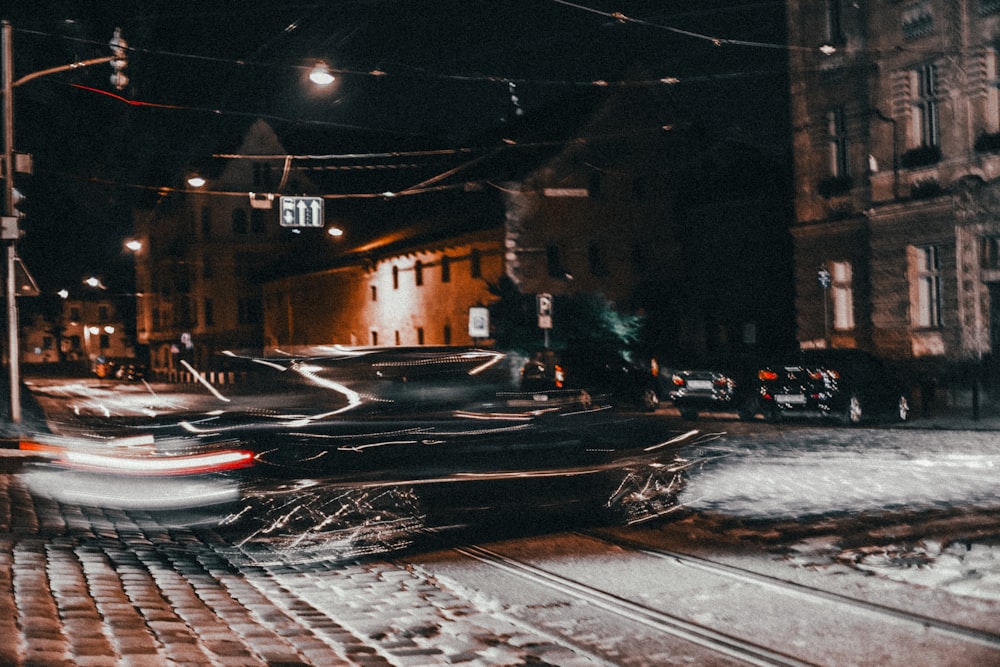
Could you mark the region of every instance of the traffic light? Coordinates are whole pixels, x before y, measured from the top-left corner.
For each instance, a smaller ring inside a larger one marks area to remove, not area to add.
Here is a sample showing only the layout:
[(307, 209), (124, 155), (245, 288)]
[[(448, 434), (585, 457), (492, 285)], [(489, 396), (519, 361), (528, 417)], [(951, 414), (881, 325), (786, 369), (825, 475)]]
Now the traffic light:
[(16, 187), (12, 191), (12, 211), (13, 215), (0, 217), (0, 240), (9, 241), (18, 240), (23, 234), (19, 224), (19, 219), (23, 217), (24, 213), (19, 208), (25, 198)]
[(114, 57), (110, 62), (112, 73), (110, 77), (110, 83), (117, 89), (122, 91), (128, 83), (128, 78), (124, 71), (127, 65), (127, 44), (121, 34), (121, 29), (116, 27), (112, 38), (109, 43)]

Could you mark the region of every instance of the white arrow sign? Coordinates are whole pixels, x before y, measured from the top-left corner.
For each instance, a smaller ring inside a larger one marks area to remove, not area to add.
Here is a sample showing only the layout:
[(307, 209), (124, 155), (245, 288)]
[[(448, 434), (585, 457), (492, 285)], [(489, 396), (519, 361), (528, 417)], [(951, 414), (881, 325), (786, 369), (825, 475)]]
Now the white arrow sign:
[(324, 226), (324, 200), (319, 197), (307, 197), (281, 196), (280, 201), (280, 224), (284, 227), (313, 227), (320, 228)]

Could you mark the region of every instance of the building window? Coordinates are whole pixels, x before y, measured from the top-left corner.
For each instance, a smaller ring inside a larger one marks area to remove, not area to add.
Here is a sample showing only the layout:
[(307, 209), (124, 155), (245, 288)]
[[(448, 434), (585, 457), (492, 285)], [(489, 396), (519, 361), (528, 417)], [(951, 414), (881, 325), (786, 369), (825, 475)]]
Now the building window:
[(941, 295), (939, 247), (934, 245), (912, 247), (911, 254), (912, 275), (914, 283), (911, 289), (911, 298), (913, 299), (914, 325), (918, 327), (927, 328), (940, 327), (942, 323), (941, 314)]
[(450, 258), (446, 255), (441, 256), (441, 279), (442, 283), (446, 283), (450, 282), (451, 273)]
[(475, 248), (470, 251), (470, 273), (472, 278), (477, 279), (482, 277), (482, 260), (481, 251)]
[(232, 213), (232, 233), (239, 235), (245, 235), (248, 231), (248, 224), (246, 211), (242, 209), (234, 209)]
[(373, 302), (377, 301), (377, 286), (375, 285), (371, 285), (370, 288), (371, 301)]
[(264, 162), (253, 162), (253, 183), (256, 188), (267, 188), (271, 186), (271, 164)]
[(398, 266), (392, 266), (392, 276), (393, 288), (394, 290), (399, 288), (399, 270)]
[(207, 239), (211, 238), (211, 210), (209, 206), (203, 206), (201, 209), (201, 230), (202, 238)]
[(452, 342), (452, 330), (450, 324), (445, 324), (443, 330), (443, 341), (445, 345), (450, 345)]
[(833, 315), (833, 325), (835, 330), (852, 330), (854, 327), (852, 269), (850, 262), (844, 261), (833, 261), (831, 265), (831, 285), (830, 289)]
[(550, 277), (559, 278), (564, 278), (566, 273), (562, 268), (559, 245), (549, 245), (546, 249), (547, 272)]
[(240, 325), (259, 324), (262, 320), (262, 316), (260, 300), (251, 298), (243, 298), (238, 300), (238, 321)]
[(98, 318), (99, 322), (103, 323), (109, 321), (109, 311), (107, 306), (101, 305), (98, 309)]
[[(986, 133), (996, 133), (1000, 127), (1000, 90), (996, 84), (998, 78), (1000, 78), (997, 47), (987, 49), (984, 55), (983, 71), (985, 103), (984, 108), (983, 128)], [(996, 3), (1000, 6), (1000, 0)]]
[(930, 0), (920, 0), (910, 4), (903, 9), (902, 16), (902, 29), (904, 39), (908, 40), (917, 39), (932, 34), (934, 27), (934, 23)]
[(212, 278), (214, 274), (212, 256), (207, 253), (203, 255), (202, 262), (202, 274), (203, 278), (208, 279)]
[(417, 337), (418, 345), (425, 345), (425, 333), (423, 327), (417, 327)]
[(1000, 269), (1000, 236), (988, 236), (982, 238), (980, 242), (980, 267), (984, 269)]
[(914, 93), (912, 104), (913, 110), (911, 132), (914, 143), (922, 147), (937, 147), (940, 143), (937, 90), (937, 67), (933, 64), (924, 64), (911, 72), (911, 81)]
[(588, 260), (590, 272), (594, 276), (606, 276), (609, 272), (604, 257), (603, 251), (599, 244), (595, 242), (591, 242), (588, 247)]
[(400, 332), (397, 330), (393, 333), (395, 333), (395, 344), (398, 346), (402, 345), (401, 344), (401, 336)]
[(371, 344), (376, 347), (379, 343), (378, 342), (378, 332), (373, 330), (370, 332), (371, 338)]
[(206, 298), (204, 302), (204, 324), (207, 326), (214, 326), (214, 301), (210, 298)]
[(844, 28), (844, 5), (843, 0), (827, 0), (826, 15), (826, 39), (828, 44), (836, 46), (844, 44), (846, 40)]
[(417, 260), (414, 265), (415, 281), (416, 286), (423, 286), (423, 261)]
[(830, 175), (835, 178), (841, 178), (849, 176), (848, 144), (846, 118), (843, 107), (839, 107), (828, 111), (827, 118)]
[(251, 224), (251, 229), (254, 234), (262, 234), (266, 232), (265, 211), (258, 209), (253, 209), (250, 214)]

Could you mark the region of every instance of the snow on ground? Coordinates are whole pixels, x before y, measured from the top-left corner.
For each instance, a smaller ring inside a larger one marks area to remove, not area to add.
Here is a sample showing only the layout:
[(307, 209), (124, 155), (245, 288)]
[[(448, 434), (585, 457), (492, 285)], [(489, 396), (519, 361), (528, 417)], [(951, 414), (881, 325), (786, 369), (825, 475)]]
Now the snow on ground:
[(901, 429), (827, 429), (799, 427), (770, 432), (720, 435), (685, 454), (704, 463), (692, 471), (679, 502), (723, 530), (754, 533), (771, 541), (784, 534), (789, 563), (810, 567), (841, 566), (915, 585), (948, 589), (952, 593), (1000, 601), (1000, 433)]

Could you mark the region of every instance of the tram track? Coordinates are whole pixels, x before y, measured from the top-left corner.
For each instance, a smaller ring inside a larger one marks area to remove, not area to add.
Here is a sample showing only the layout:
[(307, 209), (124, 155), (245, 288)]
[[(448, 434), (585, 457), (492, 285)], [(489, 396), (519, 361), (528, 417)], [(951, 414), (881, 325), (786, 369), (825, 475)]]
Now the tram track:
[[(531, 586), (535, 586), (562, 600), (566, 607), (584, 615), (602, 614), (623, 624), (639, 624), (665, 641), (685, 642), (692, 651), (705, 651), (747, 664), (768, 665), (884, 664), (912, 664), (899, 661), (908, 653), (924, 656), (938, 664), (984, 664), (1000, 657), (1000, 634), (958, 623), (917, 610), (913, 611), (816, 587), (698, 556), (660, 548), (597, 530), (568, 533), (562, 539), (591, 541), (593, 548), (576, 546), (579, 552), (597, 554), (598, 560), (611, 558), (620, 563), (641, 558), (641, 569), (649, 579), (649, 591), (592, 573), (579, 558), (545, 557), (515, 544), (453, 546), (452, 551)], [(684, 583), (697, 577), (699, 590), (717, 588), (729, 608), (699, 606), (683, 597)], [(764, 620), (755, 605), (771, 610), (774, 618)]]
[(714, 651), (754, 665), (771, 666), (806, 667), (812, 664), (715, 630), (707, 626), (689, 621), (568, 578), (562, 577), (482, 546), (466, 546), (453, 549), (459, 554), (505, 571), (510, 574), (529, 580), (573, 597), (630, 621), (636, 622)]
[(852, 597), (708, 559), (703, 557), (650, 546), (636, 541), (595, 531), (579, 531), (579, 535), (611, 545), (636, 551), (656, 558), (669, 560), (690, 567), (767, 587), (781, 593), (797, 595), (809, 599), (818, 599), (907, 622), (967, 641), (1000, 650), (1000, 635), (982, 630), (961, 625), (942, 619)]

